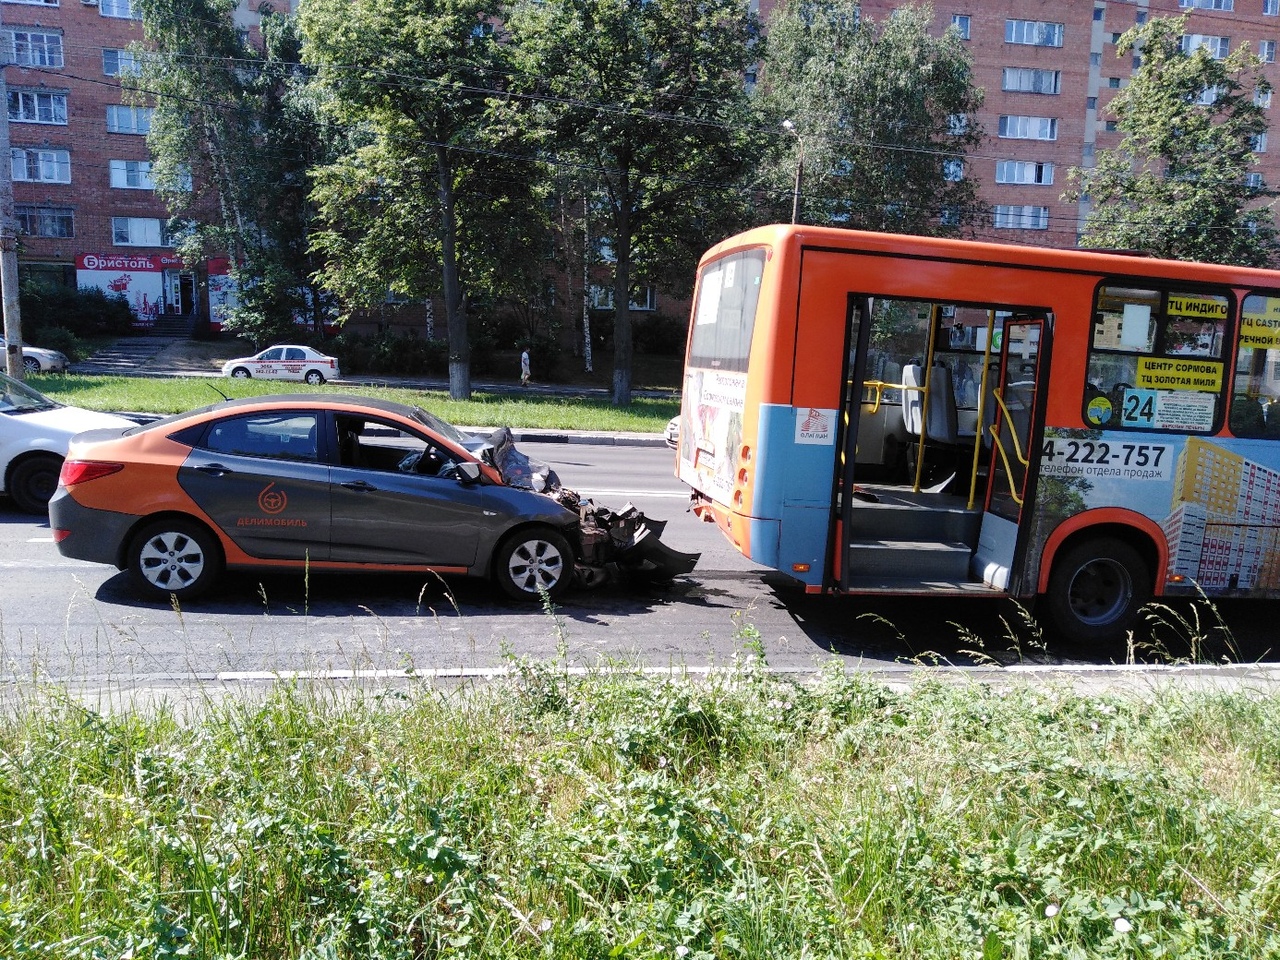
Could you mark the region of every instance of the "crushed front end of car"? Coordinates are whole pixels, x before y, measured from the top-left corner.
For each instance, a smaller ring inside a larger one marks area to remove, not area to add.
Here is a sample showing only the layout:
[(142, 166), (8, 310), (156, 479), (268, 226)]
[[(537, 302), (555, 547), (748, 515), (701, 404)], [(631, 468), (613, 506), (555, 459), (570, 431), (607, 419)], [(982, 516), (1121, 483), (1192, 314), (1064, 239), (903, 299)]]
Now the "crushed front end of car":
[(577, 580), (581, 586), (595, 587), (618, 575), (655, 580), (665, 580), (690, 573), (700, 558), (700, 553), (687, 553), (675, 550), (660, 541), (667, 522), (650, 519), (629, 502), (616, 512), (564, 486), (549, 465), (533, 460), (516, 448), (509, 428), (503, 427), (491, 434), (478, 452), (479, 457), (497, 469), (505, 484), (542, 493), (578, 515), (579, 555), (576, 559)]

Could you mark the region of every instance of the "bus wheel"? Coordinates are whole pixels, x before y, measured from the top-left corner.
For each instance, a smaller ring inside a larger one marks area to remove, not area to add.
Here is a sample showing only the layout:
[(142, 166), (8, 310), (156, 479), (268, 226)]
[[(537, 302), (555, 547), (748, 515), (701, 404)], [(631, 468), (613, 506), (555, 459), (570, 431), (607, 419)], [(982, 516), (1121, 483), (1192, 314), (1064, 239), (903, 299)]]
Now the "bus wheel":
[(1046, 599), (1051, 628), (1060, 638), (1081, 643), (1104, 643), (1123, 639), (1140, 609), (1150, 599), (1152, 587), (1151, 573), (1138, 551), (1122, 540), (1107, 537), (1084, 541), (1072, 547), (1055, 560)]

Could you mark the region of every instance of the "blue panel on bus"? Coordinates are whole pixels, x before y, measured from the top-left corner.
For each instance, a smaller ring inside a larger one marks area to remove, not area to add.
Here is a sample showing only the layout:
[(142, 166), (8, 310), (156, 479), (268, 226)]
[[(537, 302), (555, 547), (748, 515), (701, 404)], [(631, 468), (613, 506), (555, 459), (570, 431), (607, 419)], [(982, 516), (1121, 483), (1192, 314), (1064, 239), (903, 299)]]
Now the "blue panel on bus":
[[(760, 560), (807, 583), (821, 583), (832, 507), (832, 489), (836, 451), (836, 410), (800, 410), (788, 405), (763, 404), (760, 410), (759, 440), (754, 460), (757, 469), (752, 513), (757, 517), (776, 517), (781, 519), (781, 540), (776, 563)], [(808, 574), (793, 570), (794, 564), (809, 564)]]

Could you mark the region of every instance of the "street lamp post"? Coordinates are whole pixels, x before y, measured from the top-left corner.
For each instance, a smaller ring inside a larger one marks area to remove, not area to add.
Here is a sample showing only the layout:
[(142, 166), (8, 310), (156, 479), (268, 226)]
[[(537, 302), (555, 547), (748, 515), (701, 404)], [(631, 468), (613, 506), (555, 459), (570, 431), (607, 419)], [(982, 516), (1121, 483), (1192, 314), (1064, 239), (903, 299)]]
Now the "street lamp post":
[(783, 128), (796, 137), (798, 145), (798, 155), (793, 195), (793, 203), (791, 223), (796, 224), (798, 220), (803, 174), (804, 156), (804, 143), (792, 120), (786, 119), (781, 123)]

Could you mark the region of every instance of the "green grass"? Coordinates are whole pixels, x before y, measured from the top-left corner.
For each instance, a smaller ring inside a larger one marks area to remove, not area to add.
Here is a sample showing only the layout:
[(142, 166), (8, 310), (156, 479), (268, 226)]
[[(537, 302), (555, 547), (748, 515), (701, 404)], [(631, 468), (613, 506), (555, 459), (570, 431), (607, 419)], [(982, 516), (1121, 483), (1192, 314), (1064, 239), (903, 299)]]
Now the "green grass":
[[(572, 429), (617, 432), (659, 433), (680, 408), (678, 399), (635, 399), (628, 408), (615, 408), (606, 400), (551, 396), (535, 393), (499, 394), (474, 394), (471, 401), (452, 401), (446, 393), (406, 389), (337, 386), (329, 384), (320, 389), (325, 393), (379, 397), (423, 407), (460, 426), (504, 426), (568, 430)], [(215, 388), (234, 398), (309, 390), (304, 385), (256, 380), (232, 380), (220, 378), (143, 378), (73, 375), (50, 375), (31, 378), (33, 387), (62, 402), (91, 409), (169, 414), (201, 407), (221, 400)]]
[(209, 700), (186, 715), (165, 709), (96, 713), (56, 688), (39, 688), (16, 700), (0, 721), (0, 954), (7, 957), (400, 958), (448, 957), (897, 958), (1259, 958), (1280, 956), (1280, 698), (1167, 690), (1148, 698), (1076, 695), (1064, 689), (943, 684), (923, 678), (905, 694), (835, 665), (804, 683), (770, 675), (750, 651), (734, 666), (706, 678), (653, 678), (615, 663), (579, 676), (554, 663), (516, 663), (510, 680), (447, 692), (424, 685), (366, 694), (282, 683), (264, 698)]

